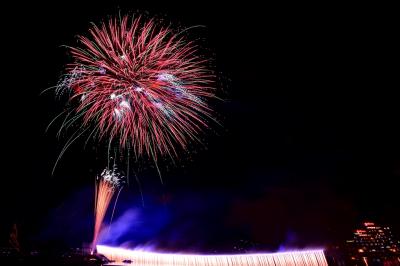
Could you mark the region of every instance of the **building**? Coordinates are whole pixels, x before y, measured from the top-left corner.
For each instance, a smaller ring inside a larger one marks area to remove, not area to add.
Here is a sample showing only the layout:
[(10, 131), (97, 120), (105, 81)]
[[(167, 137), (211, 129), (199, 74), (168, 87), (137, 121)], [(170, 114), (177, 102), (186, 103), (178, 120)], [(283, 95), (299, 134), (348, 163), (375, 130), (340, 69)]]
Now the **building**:
[(382, 227), (372, 222), (365, 222), (361, 228), (354, 231), (353, 234), (353, 239), (347, 241), (347, 247), (349, 255), (353, 265), (382, 265), (393, 262), (393, 265), (400, 265), (400, 242), (395, 239), (389, 227)]

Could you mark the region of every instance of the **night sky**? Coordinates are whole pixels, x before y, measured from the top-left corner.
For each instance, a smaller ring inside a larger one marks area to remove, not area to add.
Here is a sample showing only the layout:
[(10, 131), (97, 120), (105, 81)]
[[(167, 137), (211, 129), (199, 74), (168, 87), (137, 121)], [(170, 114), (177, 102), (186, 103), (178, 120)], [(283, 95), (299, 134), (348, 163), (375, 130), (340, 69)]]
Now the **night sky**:
[(190, 155), (183, 153), (177, 164), (162, 163), (160, 167), (165, 183), (161, 185), (157, 172), (150, 162), (143, 161), (132, 166), (138, 173), (144, 198), (143, 207), (137, 183), (132, 175), (130, 188), (123, 189), (115, 220), (123, 231), (103, 240), (107, 243), (117, 245), (152, 245), (165, 250), (228, 251), (241, 240), (250, 241), (259, 247), (273, 251), (293, 248), (314, 247), (343, 242), (360, 222), (367, 219), (392, 226), (395, 232), (400, 232), (400, 217), (399, 213), (400, 143), (398, 80), (398, 30), (390, 7), (360, 6), (260, 6), (242, 3), (217, 7), (215, 3), (175, 4), (140, 3), (136, 1), (102, 4), (74, 2), (68, 1), (61, 5), (14, 5), (2, 10), (11, 18), (2, 17), (2, 126), (1, 243), (6, 246), (12, 223), (18, 224), (21, 244), (28, 246), (43, 245), (77, 246), (91, 241), (93, 222), (93, 187), (95, 175), (104, 167), (104, 146), (82, 148), (80, 141), (72, 146), (61, 160), (53, 177), (50, 172), (67, 136), (56, 139), (56, 126), (45, 133), (46, 126), (62, 109), (65, 101), (55, 99), (52, 93), (39, 95), (41, 91), (56, 84), (68, 59), (66, 51), (61, 45), (76, 45), (76, 34), (85, 34), (91, 22), (99, 23), (108, 16), (138, 11), (182, 26), (205, 25), (190, 32), (209, 54), (215, 56), (214, 65), (219, 76), (218, 95), (225, 100), (213, 103), (222, 126), (216, 125), (204, 135), (205, 146), (195, 145)]

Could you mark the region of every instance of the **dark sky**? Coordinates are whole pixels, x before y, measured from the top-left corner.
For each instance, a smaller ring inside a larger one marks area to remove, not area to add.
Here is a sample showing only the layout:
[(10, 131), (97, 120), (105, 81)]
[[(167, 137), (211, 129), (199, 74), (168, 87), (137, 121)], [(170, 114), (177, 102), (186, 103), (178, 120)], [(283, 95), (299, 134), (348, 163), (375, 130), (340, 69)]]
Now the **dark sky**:
[(3, 9), (2, 36), (2, 130), (1, 241), (6, 244), (11, 223), (19, 224), (21, 241), (27, 244), (56, 242), (74, 245), (90, 241), (93, 177), (105, 167), (99, 162), (105, 151), (100, 147), (83, 149), (79, 143), (68, 150), (52, 178), (51, 169), (67, 137), (63, 136), (57, 141), (55, 127), (45, 134), (46, 125), (62, 110), (63, 102), (55, 100), (52, 94), (38, 95), (42, 90), (56, 84), (64, 66), (68, 61), (66, 50), (59, 46), (76, 44), (76, 34), (85, 34), (90, 22), (99, 22), (107, 16), (136, 11), (145, 12), (185, 26), (205, 25), (192, 32), (215, 57), (216, 70), (220, 73), (219, 94), (225, 101), (215, 103), (222, 126), (204, 136), (206, 147), (196, 147), (190, 156), (183, 154), (179, 165), (161, 164), (161, 171), (166, 184), (161, 184), (154, 168), (145, 162), (136, 165), (145, 198), (145, 208), (141, 204), (138, 187), (132, 180), (130, 188), (123, 191), (117, 218), (134, 211), (141, 223), (113, 244), (129, 241), (138, 244), (152, 243), (163, 248), (224, 249), (243, 239), (258, 243), (268, 249), (318, 246), (343, 240), (350, 236), (352, 230), (362, 219), (370, 219), (393, 226), (395, 231), (400, 232), (399, 202), (398, 198), (400, 171), (400, 143), (398, 81), (398, 48), (396, 18), (389, 7), (361, 6), (264, 6), (241, 3), (218, 6), (214, 3), (178, 4), (140, 3), (136, 1), (102, 4), (96, 2), (86, 3), (68, 1), (63, 4), (12, 5)]

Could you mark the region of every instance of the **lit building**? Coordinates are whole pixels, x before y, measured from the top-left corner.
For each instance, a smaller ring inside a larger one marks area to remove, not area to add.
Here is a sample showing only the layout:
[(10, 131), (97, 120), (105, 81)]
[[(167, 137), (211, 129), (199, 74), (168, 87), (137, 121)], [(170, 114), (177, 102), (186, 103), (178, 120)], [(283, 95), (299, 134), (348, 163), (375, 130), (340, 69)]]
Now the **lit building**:
[(347, 241), (347, 246), (349, 250), (350, 259), (357, 265), (368, 265), (371, 263), (383, 263), (388, 261), (392, 261), (400, 263), (400, 243), (395, 240), (389, 227), (381, 227), (372, 222), (365, 222), (361, 229), (354, 230), (353, 239)]

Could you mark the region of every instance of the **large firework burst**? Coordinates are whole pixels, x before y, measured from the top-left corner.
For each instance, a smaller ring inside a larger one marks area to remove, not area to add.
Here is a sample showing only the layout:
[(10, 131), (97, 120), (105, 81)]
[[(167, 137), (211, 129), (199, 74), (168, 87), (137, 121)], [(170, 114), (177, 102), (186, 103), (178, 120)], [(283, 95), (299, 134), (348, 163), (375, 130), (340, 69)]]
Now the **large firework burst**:
[(148, 155), (156, 161), (159, 155), (177, 156), (177, 147), (185, 149), (190, 141), (198, 140), (198, 133), (208, 126), (207, 122), (212, 118), (212, 111), (206, 101), (214, 96), (214, 73), (208, 69), (209, 61), (199, 55), (198, 47), (181, 33), (177, 33), (169, 27), (158, 25), (154, 19), (146, 21), (140, 18), (131, 18), (125, 17), (121, 19), (111, 19), (99, 27), (94, 25), (90, 30), (90, 37), (79, 36), (81, 47), (69, 47), (74, 62), (67, 66), (67, 72), (60, 81), (57, 87), (57, 93), (70, 92), (70, 109), (63, 127), (80, 122), (80, 128), (91, 132), (89, 136), (99, 140), (116, 141), (121, 149), (131, 149), (137, 157)]

